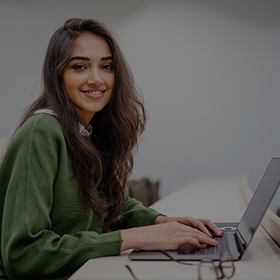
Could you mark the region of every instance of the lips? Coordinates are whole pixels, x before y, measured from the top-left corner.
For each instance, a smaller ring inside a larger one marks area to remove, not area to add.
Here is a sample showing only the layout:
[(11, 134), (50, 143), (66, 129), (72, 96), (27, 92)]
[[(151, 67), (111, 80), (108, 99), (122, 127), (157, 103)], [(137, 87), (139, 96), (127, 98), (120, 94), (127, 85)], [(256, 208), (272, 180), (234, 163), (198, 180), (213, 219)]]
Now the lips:
[(81, 90), (82, 93), (88, 97), (95, 98), (100, 98), (104, 96), (106, 91), (108, 90), (104, 89), (106, 90), (101, 89), (98, 89), (94, 90)]
[(106, 90), (81, 90), (83, 93), (88, 94), (95, 95), (99, 95), (105, 93)]

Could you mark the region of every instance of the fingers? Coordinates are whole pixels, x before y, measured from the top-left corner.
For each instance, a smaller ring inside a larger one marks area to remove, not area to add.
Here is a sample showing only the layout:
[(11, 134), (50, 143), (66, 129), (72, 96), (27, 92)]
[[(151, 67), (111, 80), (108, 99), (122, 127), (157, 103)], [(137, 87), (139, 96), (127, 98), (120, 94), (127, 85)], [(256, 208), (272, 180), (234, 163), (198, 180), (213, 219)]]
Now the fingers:
[(220, 236), (224, 233), (210, 220), (208, 219), (196, 219), (189, 217), (185, 217), (181, 218), (176, 218), (178, 222), (183, 224), (191, 226), (197, 228), (209, 236), (212, 237), (211, 232), (210, 234), (209, 229), (214, 232), (215, 232), (216, 235)]
[(205, 225), (204, 227), (206, 228), (205, 226), (209, 227), (208, 228), (214, 232), (215, 232), (215, 234), (219, 236), (223, 235), (223, 231), (220, 229), (214, 224), (213, 224), (211, 220), (207, 219), (198, 219), (198, 221), (199, 221), (204, 225)]
[(183, 224), (188, 225), (194, 227), (198, 229), (209, 236), (212, 237), (212, 236), (209, 231), (204, 224), (211, 225), (212, 222), (210, 220), (204, 219), (196, 219), (189, 217), (185, 217), (177, 221)]
[(197, 228), (209, 236), (212, 237), (211, 233), (209, 231), (201, 220), (195, 220), (194, 218), (193, 225), (193, 226)]
[(200, 243), (205, 243), (209, 245), (215, 246), (219, 243), (217, 241), (212, 238), (208, 235), (203, 232), (202, 231), (195, 228), (187, 227), (181, 224), (179, 224), (181, 228), (180, 229), (182, 232), (182, 239), (180, 242), (180, 243), (185, 244), (191, 244), (199, 248), (201, 247)]

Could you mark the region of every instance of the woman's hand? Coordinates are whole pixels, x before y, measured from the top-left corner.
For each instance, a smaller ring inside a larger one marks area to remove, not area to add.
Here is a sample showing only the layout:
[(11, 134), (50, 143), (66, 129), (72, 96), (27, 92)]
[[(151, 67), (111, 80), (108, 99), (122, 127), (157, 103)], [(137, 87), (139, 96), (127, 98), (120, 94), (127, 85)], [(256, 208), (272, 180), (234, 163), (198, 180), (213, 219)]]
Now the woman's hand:
[[(191, 218), (170, 218), (171, 220), (169, 222), (167, 217), (163, 217), (166, 219), (157, 219), (158, 224), (154, 225), (133, 228), (122, 230), (121, 233), (123, 241), (121, 245), (121, 251), (129, 249), (136, 248), (144, 250), (176, 250), (180, 245), (187, 244), (191, 244), (199, 248), (201, 247), (200, 243), (205, 243), (214, 246), (216, 246), (218, 243), (207, 234), (200, 230), (201, 224), (205, 227), (201, 220), (196, 220)], [(211, 222), (206, 222), (206, 224), (211, 226)], [(192, 227), (197, 225), (199, 229)], [(202, 221), (208, 221), (207, 219)], [(175, 220), (179, 219), (179, 221)]]
[[(158, 216), (155, 221), (155, 224), (159, 224), (175, 221), (182, 224), (189, 226), (194, 227), (200, 230), (211, 237), (212, 237), (208, 229), (210, 229), (211, 230), (218, 236), (222, 236), (223, 232), (214, 224), (208, 219), (196, 219), (189, 217), (172, 217)], [(207, 230), (206, 225), (208, 228)]]

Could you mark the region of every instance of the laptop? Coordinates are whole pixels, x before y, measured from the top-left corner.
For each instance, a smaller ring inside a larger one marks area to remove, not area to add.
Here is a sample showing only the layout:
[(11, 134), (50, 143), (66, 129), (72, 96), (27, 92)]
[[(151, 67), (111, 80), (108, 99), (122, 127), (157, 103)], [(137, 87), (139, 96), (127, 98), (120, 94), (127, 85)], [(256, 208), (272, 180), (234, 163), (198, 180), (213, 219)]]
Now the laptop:
[[(203, 248), (198, 249), (192, 245), (181, 245), (178, 250), (173, 250), (167, 251), (174, 259), (184, 261), (182, 260), (191, 261), (200, 260), (206, 256), (215, 260), (219, 259), (220, 250), (226, 249), (230, 251), (234, 260), (240, 260), (248, 247), (267, 209), (277, 190), (280, 183), (280, 158), (272, 158), (264, 174), (239, 223), (216, 223), (217, 226), (223, 229), (224, 235), (218, 238), (219, 245), (217, 247), (209, 246), (202, 246)], [(171, 260), (160, 251), (147, 251), (135, 249), (129, 255), (130, 260), (157, 260), (155, 261), (164, 260)]]

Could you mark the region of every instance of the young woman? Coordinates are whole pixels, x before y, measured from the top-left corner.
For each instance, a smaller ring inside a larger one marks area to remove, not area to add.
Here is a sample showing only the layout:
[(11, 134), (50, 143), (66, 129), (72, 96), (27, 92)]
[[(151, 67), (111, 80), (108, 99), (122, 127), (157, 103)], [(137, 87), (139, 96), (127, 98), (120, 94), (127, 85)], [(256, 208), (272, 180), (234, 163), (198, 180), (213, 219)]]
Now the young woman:
[(0, 216), (1, 236), (0, 279), (66, 279), (90, 258), (112, 255), (118, 255), (122, 251), (132, 248), (147, 249), (175, 249), (186, 242), (199, 247), (201, 242), (216, 246), (216, 241), (212, 240), (206, 226), (215, 231), (219, 235), (223, 234), (210, 220), (200, 220), (189, 218), (166, 217), (152, 209), (146, 208), (139, 202), (130, 198), (125, 185), (133, 166), (133, 152), (137, 146), (138, 136), (143, 131), (145, 123), (145, 111), (137, 93), (132, 75), (118, 46), (108, 29), (100, 23), (92, 20), (70, 19), (54, 33), (49, 43), (43, 67), (43, 78), (44, 86), (42, 94), (27, 110), (5, 153), (0, 169)]

